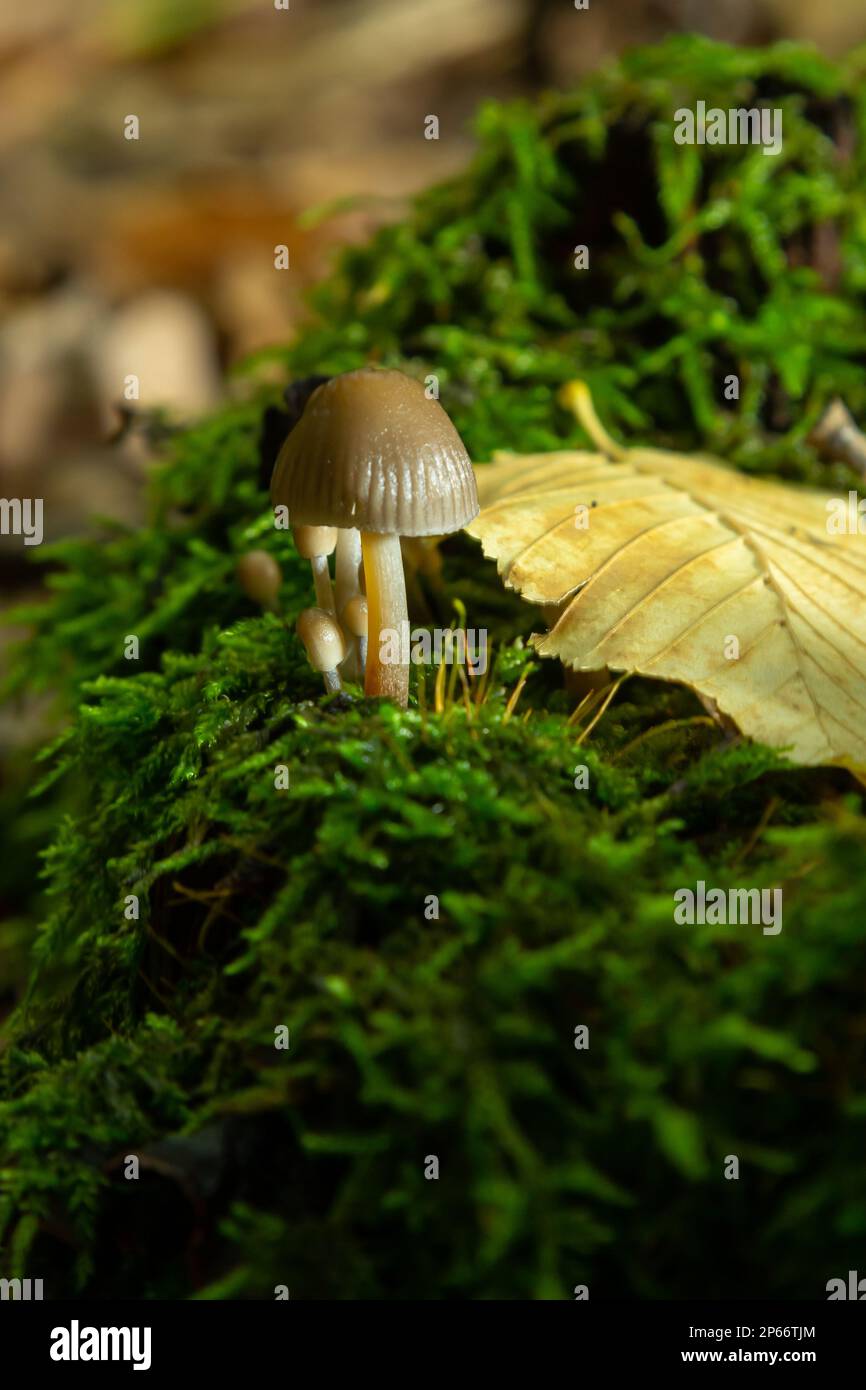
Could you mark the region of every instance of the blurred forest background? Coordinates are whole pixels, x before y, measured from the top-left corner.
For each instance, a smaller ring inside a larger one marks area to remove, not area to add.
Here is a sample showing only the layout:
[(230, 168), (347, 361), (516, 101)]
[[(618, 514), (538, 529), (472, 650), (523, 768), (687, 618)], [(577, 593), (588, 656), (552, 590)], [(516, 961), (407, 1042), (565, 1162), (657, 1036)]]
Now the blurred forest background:
[[(140, 410), (164, 409), (179, 422), (207, 413), (232, 389), (230, 368), (247, 355), (291, 336), (304, 311), (304, 290), (326, 267), (335, 248), (401, 212), (406, 197), (464, 166), (472, 150), (471, 115), (484, 98), (504, 99), (569, 84), (627, 46), (690, 30), (735, 43), (760, 44), (786, 37), (811, 40), (832, 56), (866, 39), (866, 10), (858, 0), (616, 0), (576, 14), (571, 0), (291, 0), (287, 12), (264, 0), (81, 0), (73, 7), (64, 0), (0, 1), (0, 496), (45, 498), (45, 541), (82, 532), (96, 513), (135, 523), (142, 511), (142, 482), (150, 450), (145, 433), (121, 431), (122, 377), (134, 369), (141, 381)], [(19, 536), (0, 537), (2, 606), (21, 599), (37, 581)], [(0, 756), (32, 738), (41, 711), (33, 705), (0, 715)], [(290, 250), (291, 270), (275, 275), (272, 249), (283, 242)], [(334, 215), (305, 224), (304, 212), (335, 201)], [(133, 113), (141, 122), (138, 141), (124, 139), (124, 120)], [(423, 138), (427, 114), (440, 118), (439, 141)], [(17, 634), (1, 618), (0, 655)]]

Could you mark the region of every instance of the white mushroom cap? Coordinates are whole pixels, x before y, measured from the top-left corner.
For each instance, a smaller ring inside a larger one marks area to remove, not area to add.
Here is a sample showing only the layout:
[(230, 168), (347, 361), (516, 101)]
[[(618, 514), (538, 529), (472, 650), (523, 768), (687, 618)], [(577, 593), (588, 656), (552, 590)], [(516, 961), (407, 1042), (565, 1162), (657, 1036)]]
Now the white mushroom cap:
[(299, 554), (306, 559), (312, 559), (319, 556), (327, 556), (333, 553), (337, 544), (338, 532), (337, 527), (299, 524), (293, 527), (293, 538)]
[(259, 603), (263, 608), (275, 604), (282, 581), (282, 574), (279, 565), (272, 555), (263, 550), (252, 550), (241, 556), (237, 563), (236, 572), (238, 581), (244, 591), (253, 601)]
[(341, 616), (341, 620), (345, 628), (355, 637), (366, 637), (368, 632), (368, 605), (366, 597), (362, 595), (355, 595), (346, 603)]
[(319, 672), (335, 671), (346, 655), (346, 643), (342, 630), (332, 614), (318, 608), (311, 608), (302, 611), (298, 618), (296, 626), (298, 634), (305, 647), (310, 664)]

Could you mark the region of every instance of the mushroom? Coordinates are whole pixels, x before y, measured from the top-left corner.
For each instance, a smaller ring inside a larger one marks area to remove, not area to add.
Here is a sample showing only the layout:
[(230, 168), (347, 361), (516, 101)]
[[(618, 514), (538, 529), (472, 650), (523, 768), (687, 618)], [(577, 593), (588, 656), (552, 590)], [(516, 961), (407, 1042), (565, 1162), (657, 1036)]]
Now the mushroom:
[(236, 574), (239, 584), (248, 597), (265, 609), (273, 610), (276, 608), (278, 592), (282, 582), (282, 575), (279, 565), (273, 556), (261, 549), (247, 552), (239, 558), (236, 568)]
[[(361, 540), (359, 531), (355, 528), (346, 528), (338, 531), (335, 561), (335, 585), (336, 611), (341, 620), (347, 605), (352, 599), (362, 596), (360, 579), (361, 561)], [(362, 655), (360, 638), (356, 635), (351, 643), (342, 669), (347, 678), (354, 680), (364, 672), (366, 644)], [(366, 627), (363, 636), (366, 640)]]
[[(337, 543), (337, 531), (334, 527), (323, 525), (306, 525), (298, 524), (293, 526), (293, 536), (299, 554), (310, 561), (314, 579), (317, 603), (320, 608), (333, 612), (334, 606), (328, 563), (328, 557), (334, 550)], [(293, 513), (290, 507), (289, 516)]]
[(368, 607), (367, 598), (358, 593), (350, 599), (343, 609), (340, 617), (341, 625), (358, 643), (361, 669), (365, 669), (366, 661), (368, 626)]
[(405, 708), (408, 698), (408, 663), (382, 660), (382, 634), (394, 633), (404, 655), (403, 631), (408, 621), (400, 536), (444, 535), (463, 528), (479, 511), (473, 467), (458, 433), (438, 401), (429, 399), (420, 383), (395, 370), (368, 367), (332, 378), (314, 392), (277, 458), (271, 492), (272, 501), (287, 505), (294, 524), (360, 530), (371, 640), (367, 653), (365, 694), (387, 697)]
[(320, 608), (311, 608), (302, 611), (297, 620), (296, 628), (299, 636), (304, 645), (310, 664), (323, 675), (326, 693), (337, 693), (342, 687), (337, 668), (345, 658), (346, 648), (344, 635), (333, 614)]

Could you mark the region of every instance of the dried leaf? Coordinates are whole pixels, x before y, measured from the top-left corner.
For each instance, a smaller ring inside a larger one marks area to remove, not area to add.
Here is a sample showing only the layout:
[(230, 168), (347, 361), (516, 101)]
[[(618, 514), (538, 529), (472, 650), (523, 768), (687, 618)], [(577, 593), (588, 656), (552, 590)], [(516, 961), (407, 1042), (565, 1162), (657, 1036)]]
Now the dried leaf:
[(574, 402), (604, 453), (566, 451), (524, 456), (497, 454), (492, 464), (477, 471), (481, 512), (468, 529), (498, 563), (500, 576), (526, 599), (550, 609), (551, 631), (533, 640), (539, 652), (578, 670), (609, 668), (685, 683), (753, 738), (787, 751), (802, 764), (840, 763), (857, 770), (866, 766), (866, 536), (828, 532), (829, 495), (750, 478), (713, 459), (642, 448), (622, 450), (604, 434), (585, 395)]

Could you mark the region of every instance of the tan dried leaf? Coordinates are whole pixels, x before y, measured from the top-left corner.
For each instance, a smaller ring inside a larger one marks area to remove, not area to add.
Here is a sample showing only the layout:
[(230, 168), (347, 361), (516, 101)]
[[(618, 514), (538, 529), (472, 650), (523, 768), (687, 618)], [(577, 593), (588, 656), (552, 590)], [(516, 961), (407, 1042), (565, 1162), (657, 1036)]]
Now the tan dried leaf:
[(828, 494), (750, 478), (713, 459), (642, 448), (622, 450), (606, 435), (583, 398), (581, 414), (605, 453), (566, 451), (526, 456), (497, 454), (493, 463), (477, 470), (481, 513), (467, 528), (496, 562), (506, 585), (547, 610), (551, 631), (533, 639), (539, 653), (582, 671), (609, 668), (687, 684), (752, 738), (782, 749), (801, 764), (840, 763), (859, 770), (866, 766), (866, 535), (828, 532)]

